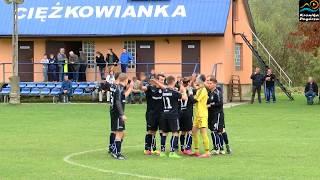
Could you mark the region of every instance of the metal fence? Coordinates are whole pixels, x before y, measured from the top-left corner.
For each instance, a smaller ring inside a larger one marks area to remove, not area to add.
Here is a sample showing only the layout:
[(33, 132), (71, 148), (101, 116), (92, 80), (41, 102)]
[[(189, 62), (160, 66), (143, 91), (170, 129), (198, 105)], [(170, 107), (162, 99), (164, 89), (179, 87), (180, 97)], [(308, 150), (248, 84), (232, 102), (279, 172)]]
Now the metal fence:
[[(190, 76), (194, 73), (200, 73), (200, 63), (169, 63), (137, 63), (128, 65), (127, 74), (131, 77), (136, 76), (143, 71), (147, 76), (153, 68), (158, 73), (163, 73), (178, 76)], [(50, 64), (55, 66), (55, 70), (44, 68), (44, 63), (19, 63), (19, 71), (20, 81), (27, 82), (41, 82), (45, 80), (45, 71), (47, 76), (47, 81), (60, 81), (59, 76), (62, 72), (59, 69), (59, 64)], [(112, 66), (105, 65), (107, 66), (103, 69), (99, 68), (99, 64), (94, 63), (92, 64), (76, 64), (85, 68), (79, 71), (79, 77), (86, 77), (84, 79), (80, 78), (79, 81), (97, 81), (101, 80), (101, 73), (100, 71), (101, 69), (106, 77), (108, 73), (112, 68)], [(12, 63), (0, 63), (0, 80), (4, 83), (9, 82), (9, 77), (12, 76)], [(72, 79), (75, 74), (75, 71), (73, 71), (73, 65), (68, 63), (68, 70), (63, 69), (63, 74), (67, 75)], [(121, 64), (117, 64), (116, 66), (113, 66), (113, 72), (121, 72)], [(55, 75), (55, 79), (49, 78)]]

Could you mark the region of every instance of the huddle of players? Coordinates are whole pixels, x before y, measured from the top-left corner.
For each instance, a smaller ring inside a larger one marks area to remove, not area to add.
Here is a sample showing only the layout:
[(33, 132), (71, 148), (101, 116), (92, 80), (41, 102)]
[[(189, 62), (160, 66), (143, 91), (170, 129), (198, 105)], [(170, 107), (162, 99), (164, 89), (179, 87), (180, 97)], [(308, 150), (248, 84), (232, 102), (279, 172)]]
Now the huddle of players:
[[(225, 131), (223, 108), (223, 99), (221, 91), (216, 87), (217, 83), (214, 77), (208, 76), (206, 81), (205, 75), (199, 75), (194, 82), (185, 77), (182, 82), (178, 84), (173, 76), (166, 77), (162, 74), (158, 74), (155, 79), (151, 79), (149, 83), (145, 83), (142, 88), (146, 95), (147, 103), (146, 119), (147, 125), (147, 132), (145, 138), (145, 146), (144, 155), (158, 155), (161, 157), (166, 157), (166, 142), (168, 134), (172, 134), (170, 142), (170, 149), (169, 158), (178, 158), (182, 157), (178, 154), (179, 134), (180, 136), (180, 152), (183, 154), (206, 158), (212, 154), (216, 155), (221, 154), (225, 154), (223, 147), (223, 142), (225, 142), (228, 153), (231, 153), (226, 132)], [(111, 125), (110, 142), (108, 150), (114, 158), (121, 160), (125, 159), (121, 152), (121, 146), (124, 135), (126, 116), (124, 114), (125, 99), (130, 93), (132, 89), (132, 84), (128, 84), (128, 77), (124, 74), (116, 75), (116, 83), (107, 87), (111, 92), (111, 103), (110, 107)], [(207, 128), (210, 128), (214, 148), (211, 154), (209, 150), (209, 141), (207, 135)], [(161, 152), (157, 151), (156, 138), (156, 133), (160, 128), (161, 148)], [(205, 151), (201, 156), (199, 149), (199, 142), (198, 135), (199, 131), (202, 137)], [(194, 152), (192, 152), (192, 143), (194, 140)], [(195, 104), (195, 115), (192, 111)]]

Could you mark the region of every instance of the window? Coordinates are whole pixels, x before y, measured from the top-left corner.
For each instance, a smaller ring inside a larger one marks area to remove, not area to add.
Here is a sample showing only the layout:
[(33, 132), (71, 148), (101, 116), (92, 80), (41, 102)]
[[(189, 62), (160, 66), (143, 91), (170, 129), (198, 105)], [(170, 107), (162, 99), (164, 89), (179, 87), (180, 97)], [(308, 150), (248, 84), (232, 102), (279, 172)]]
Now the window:
[(82, 48), (84, 53), (85, 53), (87, 58), (88, 68), (94, 68), (95, 58), (95, 42), (93, 41), (83, 41), (83, 45), (82, 43), (83, 48)]
[(235, 46), (235, 56), (234, 54), (235, 61), (234, 59), (235, 63), (234, 63), (235, 65), (235, 70), (237, 71), (241, 71), (242, 69), (242, 44), (238, 43)]
[(130, 63), (129, 68), (135, 68), (136, 60), (136, 41), (124, 41), (124, 48), (128, 49), (127, 50), (131, 55), (133, 59), (131, 65)]

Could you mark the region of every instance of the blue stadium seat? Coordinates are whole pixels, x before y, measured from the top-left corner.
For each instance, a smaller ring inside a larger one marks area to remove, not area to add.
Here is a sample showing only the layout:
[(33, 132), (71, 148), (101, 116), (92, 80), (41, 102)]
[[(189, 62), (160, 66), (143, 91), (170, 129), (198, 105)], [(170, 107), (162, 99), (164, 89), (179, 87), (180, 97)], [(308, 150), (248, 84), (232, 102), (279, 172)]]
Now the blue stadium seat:
[(95, 88), (97, 86), (96, 83), (92, 82), (91, 81), (88, 85), (89, 88)]
[(74, 90), (73, 95), (83, 95), (83, 89), (78, 88)]
[(36, 87), (36, 83), (32, 82), (28, 83), (26, 83), (26, 87), (29, 88), (35, 88)]
[(72, 82), (72, 88), (74, 89), (78, 88), (78, 83), (74, 82)]
[(88, 83), (86, 82), (82, 82), (78, 85), (80, 86), (78, 87), (83, 89), (88, 87)]
[(40, 89), (38, 88), (32, 88), (30, 94), (30, 95), (35, 96), (39, 96), (40, 94)]
[(46, 87), (46, 83), (42, 83), (44, 82), (41, 83), (37, 83), (36, 86), (38, 88), (42, 88)]
[(10, 94), (11, 88), (10, 87), (8, 88), (7, 86), (6, 88), (2, 88), (1, 93), (0, 91), (0, 95), (1, 95), (5, 96)]
[(46, 85), (47, 88), (52, 89), (56, 87), (55, 83), (52, 82), (48, 82)]
[(7, 88), (11, 88), (11, 84), (7, 84), (5, 87)]
[(28, 88), (22, 88), (21, 90), (21, 94), (22, 96), (26, 96), (30, 95), (30, 90), (32, 89)]
[(50, 95), (53, 96), (57, 96), (61, 94), (61, 88), (56, 88), (58, 87), (54, 88), (51, 90), (51, 91)]
[(41, 89), (40, 95), (46, 96), (50, 94), (50, 88), (45, 88)]
[(26, 87), (26, 83), (22, 82), (19, 83), (20, 88), (25, 88)]
[(56, 85), (56, 88), (62, 88), (62, 82), (58, 82)]

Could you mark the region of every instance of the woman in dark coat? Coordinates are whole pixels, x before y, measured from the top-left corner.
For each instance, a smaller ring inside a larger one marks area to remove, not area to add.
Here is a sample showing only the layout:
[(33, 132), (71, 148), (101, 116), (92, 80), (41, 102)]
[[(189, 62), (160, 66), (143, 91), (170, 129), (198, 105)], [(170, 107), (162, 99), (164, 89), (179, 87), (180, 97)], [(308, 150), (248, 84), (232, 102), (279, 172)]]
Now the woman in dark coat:
[(100, 74), (101, 76), (101, 80), (104, 80), (105, 78), (105, 74), (106, 62), (102, 53), (98, 51), (96, 54), (97, 54), (96, 57), (96, 63), (99, 69)]

